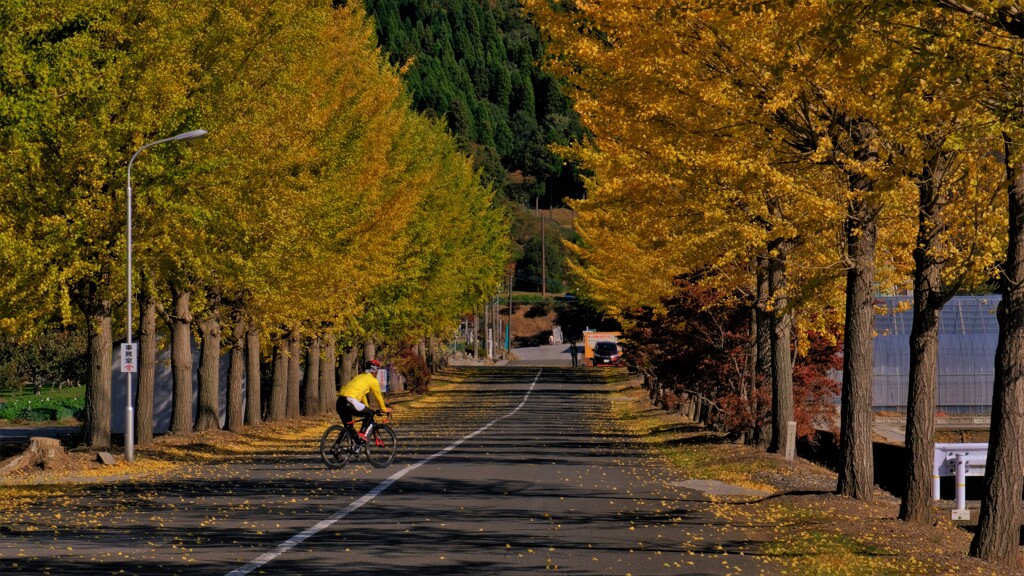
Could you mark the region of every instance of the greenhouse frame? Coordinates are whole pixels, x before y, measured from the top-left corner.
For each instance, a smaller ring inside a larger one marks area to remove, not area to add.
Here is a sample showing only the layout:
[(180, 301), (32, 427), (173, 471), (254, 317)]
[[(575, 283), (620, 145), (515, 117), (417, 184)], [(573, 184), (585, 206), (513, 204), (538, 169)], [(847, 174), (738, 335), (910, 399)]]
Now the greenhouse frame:
[[(940, 314), (939, 331), (937, 412), (948, 414), (989, 414), (991, 410), (995, 357), (999, 331), (996, 310), (1001, 298), (998, 294), (979, 296), (956, 296), (947, 303)], [(873, 406), (875, 411), (905, 412), (908, 394), (910, 349), (909, 342), (913, 316), (911, 296), (890, 296), (877, 298), (875, 324), (873, 390)]]

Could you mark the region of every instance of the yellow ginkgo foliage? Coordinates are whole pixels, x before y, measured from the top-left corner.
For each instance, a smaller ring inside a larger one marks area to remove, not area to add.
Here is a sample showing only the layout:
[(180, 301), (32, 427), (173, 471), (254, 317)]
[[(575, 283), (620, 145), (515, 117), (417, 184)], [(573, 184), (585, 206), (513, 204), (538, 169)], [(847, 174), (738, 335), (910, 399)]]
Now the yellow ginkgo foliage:
[[(764, 310), (771, 317), (774, 411), (784, 418), (788, 358), (790, 354), (789, 315), (818, 320), (835, 317), (832, 311), (845, 309), (840, 491), (857, 498), (872, 497), (871, 434), (872, 306), (877, 290), (908, 287), (913, 267), (912, 252), (921, 173), (935, 155), (957, 152), (976, 159), (992, 152), (981, 129), (991, 120), (975, 105), (985, 86), (957, 62), (972, 51), (968, 40), (922, 32), (931, 27), (949, 32), (958, 28), (938, 10), (811, 0), (784, 4), (621, 1), (557, 3), (526, 1), (551, 41), (551, 67), (566, 77), (591, 139), (566, 151), (593, 173), (586, 199), (577, 203), (582, 232), (577, 270), (597, 299), (611, 310), (653, 304), (666, 293), (673, 275), (697, 275), (736, 290), (753, 292), (755, 273), (771, 274)], [(943, 254), (960, 269), (982, 270), (986, 255), (960, 242), (999, 212), (984, 207), (984, 186), (958, 186), (958, 210), (951, 218)], [(979, 162), (964, 164), (954, 176), (977, 181)]]

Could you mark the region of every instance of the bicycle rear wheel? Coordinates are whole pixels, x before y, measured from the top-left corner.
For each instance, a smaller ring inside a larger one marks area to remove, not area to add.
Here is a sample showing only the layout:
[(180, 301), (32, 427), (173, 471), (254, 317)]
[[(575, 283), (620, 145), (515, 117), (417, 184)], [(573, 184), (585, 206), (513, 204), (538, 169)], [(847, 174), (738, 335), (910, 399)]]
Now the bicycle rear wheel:
[(326, 466), (333, 469), (338, 469), (345, 466), (355, 453), (353, 449), (353, 441), (348, 431), (344, 426), (336, 425), (331, 425), (324, 433), (320, 442), (320, 454), (322, 459)]
[(396, 437), (391, 427), (385, 424), (376, 424), (371, 437), (368, 441), (366, 447), (368, 461), (374, 468), (384, 468), (390, 465), (394, 460), (397, 448)]

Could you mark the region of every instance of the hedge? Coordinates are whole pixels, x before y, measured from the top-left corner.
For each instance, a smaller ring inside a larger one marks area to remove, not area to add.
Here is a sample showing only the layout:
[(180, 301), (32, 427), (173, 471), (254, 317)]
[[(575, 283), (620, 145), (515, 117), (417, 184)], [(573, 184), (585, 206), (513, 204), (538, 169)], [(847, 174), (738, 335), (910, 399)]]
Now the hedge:
[(84, 398), (25, 398), (11, 401), (0, 405), (0, 420), (56, 421), (79, 417), (83, 411), (85, 402)]

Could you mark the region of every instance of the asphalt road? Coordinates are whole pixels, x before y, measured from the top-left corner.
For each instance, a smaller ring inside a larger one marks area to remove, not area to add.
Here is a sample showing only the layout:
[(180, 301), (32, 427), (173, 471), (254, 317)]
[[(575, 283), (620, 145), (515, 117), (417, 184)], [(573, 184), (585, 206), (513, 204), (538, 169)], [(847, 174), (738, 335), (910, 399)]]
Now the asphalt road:
[(422, 426), (398, 425), (399, 455), (392, 467), (378, 471), (361, 462), (336, 471), (324, 469), (311, 444), (290, 453), (189, 470), (161, 482), (138, 480), (97, 486), (88, 497), (72, 499), (55, 496), (36, 504), (30, 515), (0, 522), (0, 574), (290, 575), (351, 574), (425, 575), (474, 574), (535, 574), (551, 570), (571, 574), (759, 574), (766, 566), (756, 559), (758, 544), (711, 513), (706, 496), (673, 485), (682, 478), (668, 472), (662, 462), (645, 454), (632, 438), (594, 424), (608, 419), (609, 391), (600, 381), (608, 374), (592, 369), (505, 367), (470, 370), (465, 388), (451, 395), (451, 408), (438, 421)]

